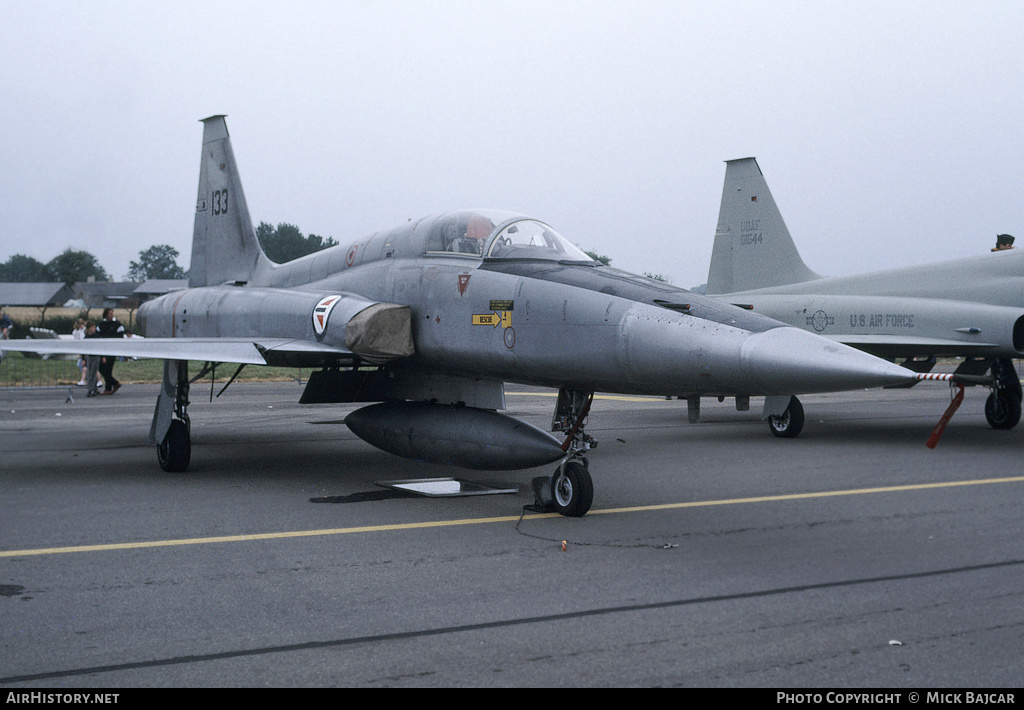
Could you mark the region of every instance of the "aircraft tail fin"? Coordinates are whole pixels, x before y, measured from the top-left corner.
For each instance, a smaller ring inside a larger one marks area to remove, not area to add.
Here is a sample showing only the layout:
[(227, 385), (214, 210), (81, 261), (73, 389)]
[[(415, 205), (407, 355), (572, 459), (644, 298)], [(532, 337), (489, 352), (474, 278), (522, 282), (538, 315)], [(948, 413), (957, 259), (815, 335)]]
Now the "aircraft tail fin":
[(204, 128), (200, 174), (189, 278), (191, 287), (217, 285), (227, 282), (248, 282), (259, 267), (265, 267), (271, 264), (260, 247), (247, 207), (224, 116), (216, 115), (202, 120)]
[(718, 225), (715, 237), (707, 285), (707, 294), (723, 294), (815, 280), (823, 277), (807, 268), (798, 252), (755, 158), (725, 161), (727, 165)]

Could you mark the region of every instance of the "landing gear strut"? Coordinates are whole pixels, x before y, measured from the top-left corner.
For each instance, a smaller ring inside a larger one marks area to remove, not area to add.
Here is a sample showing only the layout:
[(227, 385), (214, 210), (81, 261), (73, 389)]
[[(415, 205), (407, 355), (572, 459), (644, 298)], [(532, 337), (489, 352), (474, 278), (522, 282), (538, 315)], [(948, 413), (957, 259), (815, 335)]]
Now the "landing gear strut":
[(538, 481), (539, 485), (535, 488), (548, 488), (538, 496), (538, 503), (568, 517), (581, 517), (589, 511), (593, 498), (593, 483), (588, 469), (590, 464), (584, 455), (586, 451), (597, 446), (597, 441), (584, 433), (584, 425), (593, 400), (593, 393), (562, 388), (559, 393), (552, 424), (552, 431), (565, 431), (567, 435), (562, 447), (568, 456), (555, 471), (549, 480)]
[(993, 391), (986, 400), (985, 409), (986, 418), (992, 428), (999, 429), (1010, 429), (1017, 425), (1021, 417), (1022, 405), (1022, 391), (1019, 379), (1011, 360), (1007, 359), (993, 360), (992, 367), (992, 373), (994, 380)]

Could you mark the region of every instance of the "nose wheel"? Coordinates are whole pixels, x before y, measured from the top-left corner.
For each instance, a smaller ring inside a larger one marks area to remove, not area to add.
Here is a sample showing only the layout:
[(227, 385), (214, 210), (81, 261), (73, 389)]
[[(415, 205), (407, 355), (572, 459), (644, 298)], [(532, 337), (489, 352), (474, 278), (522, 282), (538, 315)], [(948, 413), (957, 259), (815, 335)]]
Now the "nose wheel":
[(581, 517), (589, 511), (593, 500), (593, 483), (584, 460), (571, 459), (557, 469), (551, 479), (551, 491), (555, 510), (559, 513), (568, 517)]
[(532, 480), (536, 503), (525, 508), (539, 512), (557, 512), (568, 517), (582, 517), (590, 510), (593, 500), (593, 484), (585, 452), (597, 446), (597, 442), (584, 433), (584, 425), (593, 400), (593, 393), (563, 388), (559, 392), (552, 424), (552, 431), (561, 431), (567, 434), (562, 447), (566, 457), (550, 478), (542, 476)]

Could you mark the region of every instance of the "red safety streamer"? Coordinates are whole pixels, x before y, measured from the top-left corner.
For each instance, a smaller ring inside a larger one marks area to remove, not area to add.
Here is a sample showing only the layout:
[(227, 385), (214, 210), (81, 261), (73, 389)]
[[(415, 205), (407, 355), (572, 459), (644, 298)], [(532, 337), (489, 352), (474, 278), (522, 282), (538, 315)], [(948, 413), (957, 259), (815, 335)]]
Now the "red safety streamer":
[(957, 383), (958, 391), (952, 400), (949, 406), (933, 431), (927, 442), (928, 448), (934, 449), (942, 435), (948, 423), (955, 412), (962, 402), (964, 397), (964, 385)]

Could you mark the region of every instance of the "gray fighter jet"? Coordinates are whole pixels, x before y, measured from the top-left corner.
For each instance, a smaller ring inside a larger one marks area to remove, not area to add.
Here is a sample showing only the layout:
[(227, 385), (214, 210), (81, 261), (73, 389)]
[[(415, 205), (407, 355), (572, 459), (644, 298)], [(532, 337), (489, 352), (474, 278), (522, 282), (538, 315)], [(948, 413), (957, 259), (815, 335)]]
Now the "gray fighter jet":
[(984, 407), (991, 427), (1009, 430), (1020, 420), (1022, 389), (1011, 359), (1024, 355), (1024, 253), (1019, 250), (986, 252), (976, 256), (927, 265), (893, 269), (854, 276), (825, 278), (809, 269), (801, 259), (755, 158), (728, 161), (706, 292), (725, 301), (884, 358), (904, 360), (903, 365), (916, 372), (928, 373), (940, 357), (964, 357), (956, 372), (970, 379), (991, 372), (991, 393)]
[[(560, 462), (549, 482), (538, 486), (538, 498), (565, 515), (581, 516), (590, 508), (594, 491), (585, 453), (596, 444), (583, 430), (594, 391), (686, 396), (694, 412), (701, 396), (736, 397), (738, 407), (746, 408), (752, 395), (766, 395), (766, 410), (779, 433), (794, 435), (802, 421), (796, 394), (866, 388), (906, 382), (915, 376), (904, 368), (750, 311), (597, 263), (545, 223), (517, 214), (492, 210), (462, 210), (418, 219), (277, 266), (260, 249), (245, 202), (224, 116), (205, 118), (189, 288), (145, 303), (138, 314), (146, 339), (73, 341), (71, 351), (165, 359), (164, 377), (150, 432), (162, 469), (184, 471), (191, 460), (188, 387), (217, 362), (315, 368), (299, 401), (307, 403), (375, 402), (350, 414), (345, 423), (362, 439), (388, 452), (418, 460), (487, 470), (524, 469)], [(559, 388), (552, 426), (564, 439), (498, 412), (505, 408), (504, 381)], [(208, 365), (190, 381), (187, 360), (205, 361)], [(29, 344), (23, 349), (52, 350), (55, 346)]]

